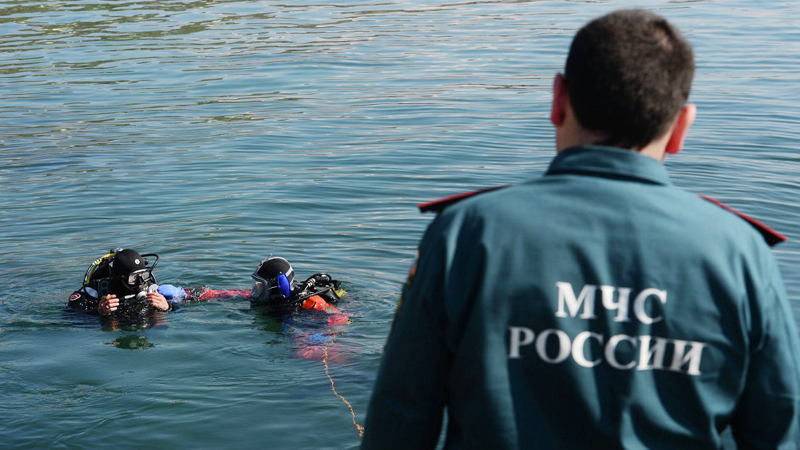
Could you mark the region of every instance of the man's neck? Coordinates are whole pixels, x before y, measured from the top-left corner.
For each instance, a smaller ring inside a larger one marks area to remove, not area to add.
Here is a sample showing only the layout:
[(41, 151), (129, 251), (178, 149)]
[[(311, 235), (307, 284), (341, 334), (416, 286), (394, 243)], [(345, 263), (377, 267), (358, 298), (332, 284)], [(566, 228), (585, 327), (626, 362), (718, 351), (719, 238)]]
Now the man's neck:
[[(557, 128), (556, 135), (556, 146), (557, 154), (569, 147), (597, 145), (598, 142), (602, 142), (606, 137), (602, 134), (586, 130), (579, 126), (572, 127), (568, 126)], [(669, 138), (668, 134), (651, 142), (643, 148), (631, 148), (630, 150), (663, 162), (666, 154), (666, 146)], [(568, 122), (573, 124), (576, 122)]]

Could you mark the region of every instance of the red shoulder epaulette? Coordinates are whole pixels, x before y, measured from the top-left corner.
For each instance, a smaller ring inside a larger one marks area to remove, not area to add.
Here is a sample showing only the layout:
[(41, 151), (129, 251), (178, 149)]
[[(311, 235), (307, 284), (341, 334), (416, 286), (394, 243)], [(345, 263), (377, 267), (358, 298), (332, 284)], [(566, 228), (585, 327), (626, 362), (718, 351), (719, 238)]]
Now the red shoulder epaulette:
[[(730, 207), (712, 198), (701, 195), (699, 197), (716, 205), (738, 216), (746, 221), (761, 234), (769, 246), (774, 246), (786, 241), (786, 237), (759, 221), (755, 219), (737, 211)], [(439, 213), (445, 208), (462, 200), (468, 198), (484, 193), (493, 191), (507, 187), (508, 185), (501, 185), (478, 190), (452, 195), (441, 199), (425, 203), (418, 204), (418, 208), (422, 213), (431, 212)]]
[(443, 209), (464, 199), (472, 197), (476, 195), (500, 189), (510, 185), (500, 185), (479, 190), (456, 194), (440, 199), (425, 203), (418, 204), (419, 211), (423, 213), (430, 212), (440, 213)]
[(737, 211), (730, 207), (714, 199), (702, 195), (698, 195), (699, 197), (716, 205), (738, 216), (746, 221), (761, 234), (769, 246), (774, 246), (786, 241), (786, 237), (757, 220)]

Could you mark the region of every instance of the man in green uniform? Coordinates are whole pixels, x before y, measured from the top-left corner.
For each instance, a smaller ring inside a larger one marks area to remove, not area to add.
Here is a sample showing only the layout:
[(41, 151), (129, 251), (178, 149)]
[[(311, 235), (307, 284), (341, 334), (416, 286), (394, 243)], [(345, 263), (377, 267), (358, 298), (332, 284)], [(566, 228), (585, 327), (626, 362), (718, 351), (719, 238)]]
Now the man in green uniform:
[(800, 441), (800, 347), (797, 330), (775, 259), (759, 233), (745, 221), (726, 210), (673, 186), (662, 163), (666, 154), (678, 153), (695, 116), (695, 106), (687, 103), (694, 67), (692, 49), (679, 32), (661, 17), (642, 10), (624, 10), (598, 18), (581, 29), (572, 43), (564, 74), (555, 77), (551, 121), (555, 125), (557, 155), (543, 178), (471, 197), (443, 208), (421, 240), (418, 262), (407, 283), (387, 345), (367, 415), (363, 448), (434, 448), (447, 410), (445, 448), (526, 448), (549, 449), (606, 448), (720, 449), (721, 435), (729, 426), (740, 448), (798, 448)]

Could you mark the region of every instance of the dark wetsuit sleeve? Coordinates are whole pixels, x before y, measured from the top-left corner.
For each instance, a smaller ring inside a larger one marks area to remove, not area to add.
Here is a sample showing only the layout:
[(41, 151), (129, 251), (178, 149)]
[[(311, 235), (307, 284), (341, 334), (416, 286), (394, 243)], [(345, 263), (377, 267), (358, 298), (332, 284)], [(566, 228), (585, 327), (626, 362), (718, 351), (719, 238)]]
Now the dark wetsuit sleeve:
[[(409, 281), (405, 287), (398, 308), (395, 321), (386, 345), (367, 414), (362, 449), (427, 449), (435, 447), (441, 430), (446, 394), (446, 383), (451, 357), (448, 352), (443, 327), (443, 312), (442, 277), (444, 256), (441, 247), (435, 242), (428, 243), (423, 239), (418, 270), (415, 279)], [(429, 228), (426, 239), (432, 234)]]
[(167, 300), (169, 307), (169, 309), (165, 312), (172, 312), (177, 311), (181, 309), (180, 302), (178, 301), (174, 301), (170, 299)]
[(750, 337), (752, 348), (746, 382), (732, 425), (733, 433), (739, 448), (767, 449), (786, 448), (796, 448), (800, 440), (800, 340), (789, 302), (775, 263), (773, 262), (773, 278), (766, 297), (754, 305), (752, 316), (753, 330)]
[(70, 296), (66, 305), (67, 309), (84, 311), (93, 314), (97, 314), (97, 310), (99, 302), (98, 298), (93, 297), (82, 291), (75, 291)]

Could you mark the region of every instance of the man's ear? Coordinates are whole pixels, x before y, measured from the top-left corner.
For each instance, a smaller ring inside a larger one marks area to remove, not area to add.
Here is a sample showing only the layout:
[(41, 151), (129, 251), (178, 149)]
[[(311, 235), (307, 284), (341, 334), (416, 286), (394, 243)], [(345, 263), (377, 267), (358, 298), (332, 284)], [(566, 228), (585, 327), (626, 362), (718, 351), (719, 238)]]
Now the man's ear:
[(564, 123), (566, 116), (569, 99), (567, 91), (565, 79), (562, 74), (558, 73), (555, 77), (553, 84), (553, 99), (552, 101), (550, 118), (551, 122), (554, 126), (559, 127)]
[(664, 151), (669, 154), (677, 154), (683, 147), (684, 141), (689, 129), (692, 125), (696, 116), (696, 105), (689, 103), (681, 111), (671, 132), (671, 134)]

